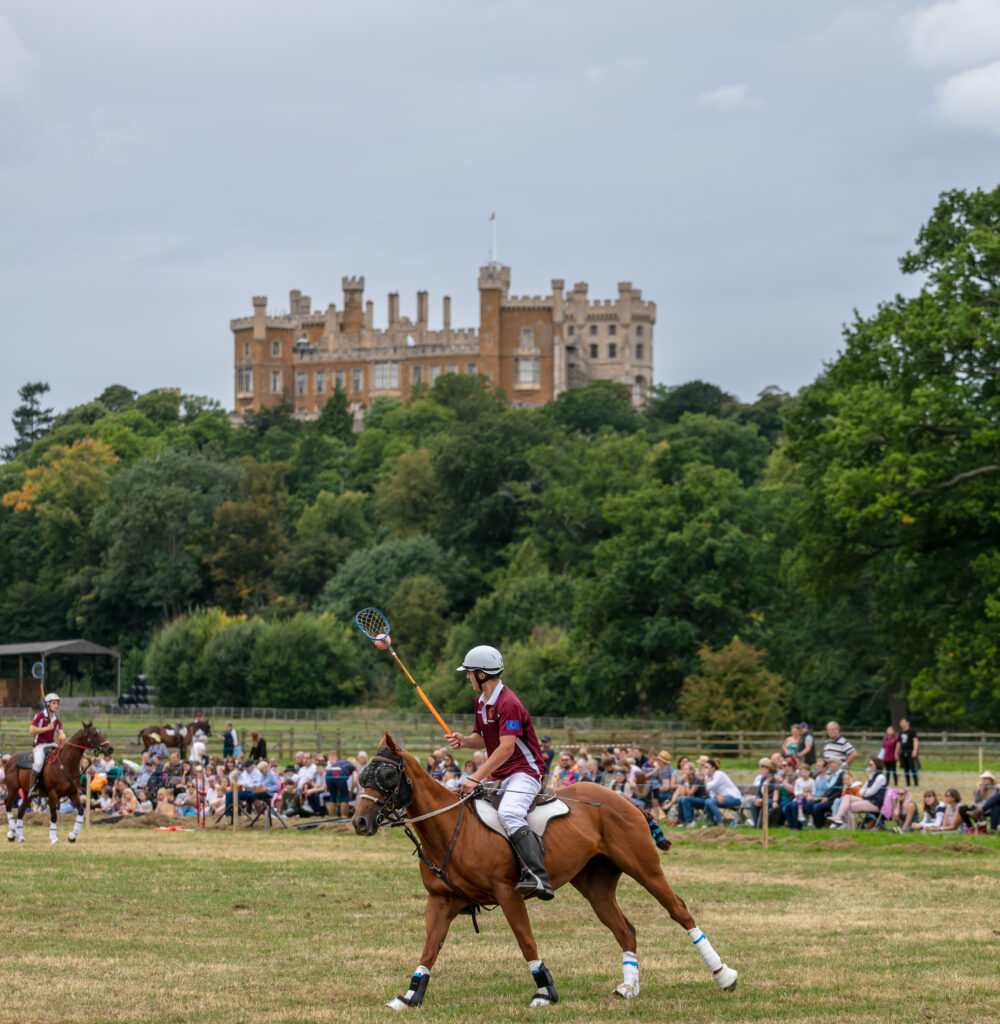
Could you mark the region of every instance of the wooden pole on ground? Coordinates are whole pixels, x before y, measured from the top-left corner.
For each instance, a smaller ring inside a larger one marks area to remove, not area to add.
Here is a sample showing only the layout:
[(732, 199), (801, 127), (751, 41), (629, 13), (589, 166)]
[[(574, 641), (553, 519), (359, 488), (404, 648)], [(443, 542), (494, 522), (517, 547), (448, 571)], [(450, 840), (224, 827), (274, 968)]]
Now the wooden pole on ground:
[(766, 782), (762, 789), (762, 815), (763, 849), (766, 853), (768, 849), (769, 831), (770, 793), (770, 787)]
[(232, 803), (233, 825), (233, 829), (235, 833), (238, 829), (239, 779), (240, 774), (237, 770), (230, 774), (231, 788), (233, 799)]
[(981, 774), (984, 770), (984, 748), (981, 744), (978, 749), (978, 759), (979, 765), (978, 769)]

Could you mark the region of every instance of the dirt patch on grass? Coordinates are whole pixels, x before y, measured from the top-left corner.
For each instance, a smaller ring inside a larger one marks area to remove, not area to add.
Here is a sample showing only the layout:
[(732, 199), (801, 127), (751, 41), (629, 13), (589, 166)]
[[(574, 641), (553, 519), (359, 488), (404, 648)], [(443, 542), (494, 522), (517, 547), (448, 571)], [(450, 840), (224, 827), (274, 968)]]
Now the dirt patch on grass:
[(803, 844), (802, 849), (806, 850), (825, 851), (830, 851), (845, 850), (856, 851), (860, 845), (854, 838), (842, 836), (819, 840)]

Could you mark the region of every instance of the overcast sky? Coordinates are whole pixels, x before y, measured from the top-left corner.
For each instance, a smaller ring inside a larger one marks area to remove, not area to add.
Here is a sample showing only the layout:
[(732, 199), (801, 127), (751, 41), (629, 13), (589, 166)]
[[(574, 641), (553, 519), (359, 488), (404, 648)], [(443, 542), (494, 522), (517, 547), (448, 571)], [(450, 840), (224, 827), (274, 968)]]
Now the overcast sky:
[(314, 309), (342, 303), (341, 275), (364, 273), (379, 327), (386, 323), (386, 292), (399, 290), (402, 314), (415, 317), (415, 291), (430, 290), (431, 327), (440, 327), (442, 294), (453, 296), (453, 326), (478, 326), (477, 267), (488, 258), (490, 213), (498, 214), (500, 259), (511, 266), (513, 294), (545, 294), (553, 277), (589, 281), (591, 298), (615, 297), (617, 281), (630, 280), (658, 305), (654, 375), (666, 385), (701, 377), (751, 401), (768, 384), (792, 391), (812, 380), (839, 349), (843, 322), (914, 284), (896, 266), (944, 189), (997, 186), (1000, 171), (1000, 0), (841, 3), (836, 0), (494, 0), (373, 0), (351, 4), (329, 0), (5, 1), (0, 8), (0, 442), (9, 442), (17, 388), (28, 380), (48, 380), (57, 411), (88, 400), (114, 382), (142, 391), (168, 385), (234, 405), (230, 318), (251, 314), (251, 295), (267, 294), (271, 311), (286, 311), (292, 287), (311, 295)]

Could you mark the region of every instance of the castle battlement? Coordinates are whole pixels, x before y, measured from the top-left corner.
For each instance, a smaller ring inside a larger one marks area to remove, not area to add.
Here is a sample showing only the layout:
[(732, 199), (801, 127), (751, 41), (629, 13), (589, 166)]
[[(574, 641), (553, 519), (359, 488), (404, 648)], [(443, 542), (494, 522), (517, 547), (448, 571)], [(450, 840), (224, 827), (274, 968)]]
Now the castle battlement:
[(342, 291), (358, 291), (363, 292), (365, 285), (365, 279), (362, 274), (361, 276), (346, 276), (342, 277)]

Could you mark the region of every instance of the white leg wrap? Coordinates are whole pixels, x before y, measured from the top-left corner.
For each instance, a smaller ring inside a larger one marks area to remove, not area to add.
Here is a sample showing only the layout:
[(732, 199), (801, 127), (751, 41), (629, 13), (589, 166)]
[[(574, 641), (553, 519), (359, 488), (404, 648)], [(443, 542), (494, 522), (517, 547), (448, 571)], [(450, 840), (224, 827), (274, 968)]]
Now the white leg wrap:
[(13, 811), (7, 811), (7, 818), (9, 827), (12, 831), (16, 828), (15, 821), (15, 816)]
[(622, 953), (623, 965), (623, 983), (616, 988), (614, 994), (624, 998), (635, 998), (639, 993), (640, 989), (637, 957), (634, 952), (627, 951)]
[(69, 837), (72, 841), (79, 835), (84, 824), (84, 814), (78, 814), (75, 820), (74, 825), (70, 833)]
[(699, 928), (694, 928), (687, 931), (693, 943), (698, 951), (709, 970), (713, 972), (719, 969), (722, 965), (721, 959), (707, 938)]
[(50, 842), (53, 844), (58, 843), (57, 826), (57, 822), (50, 822), (49, 832)]

